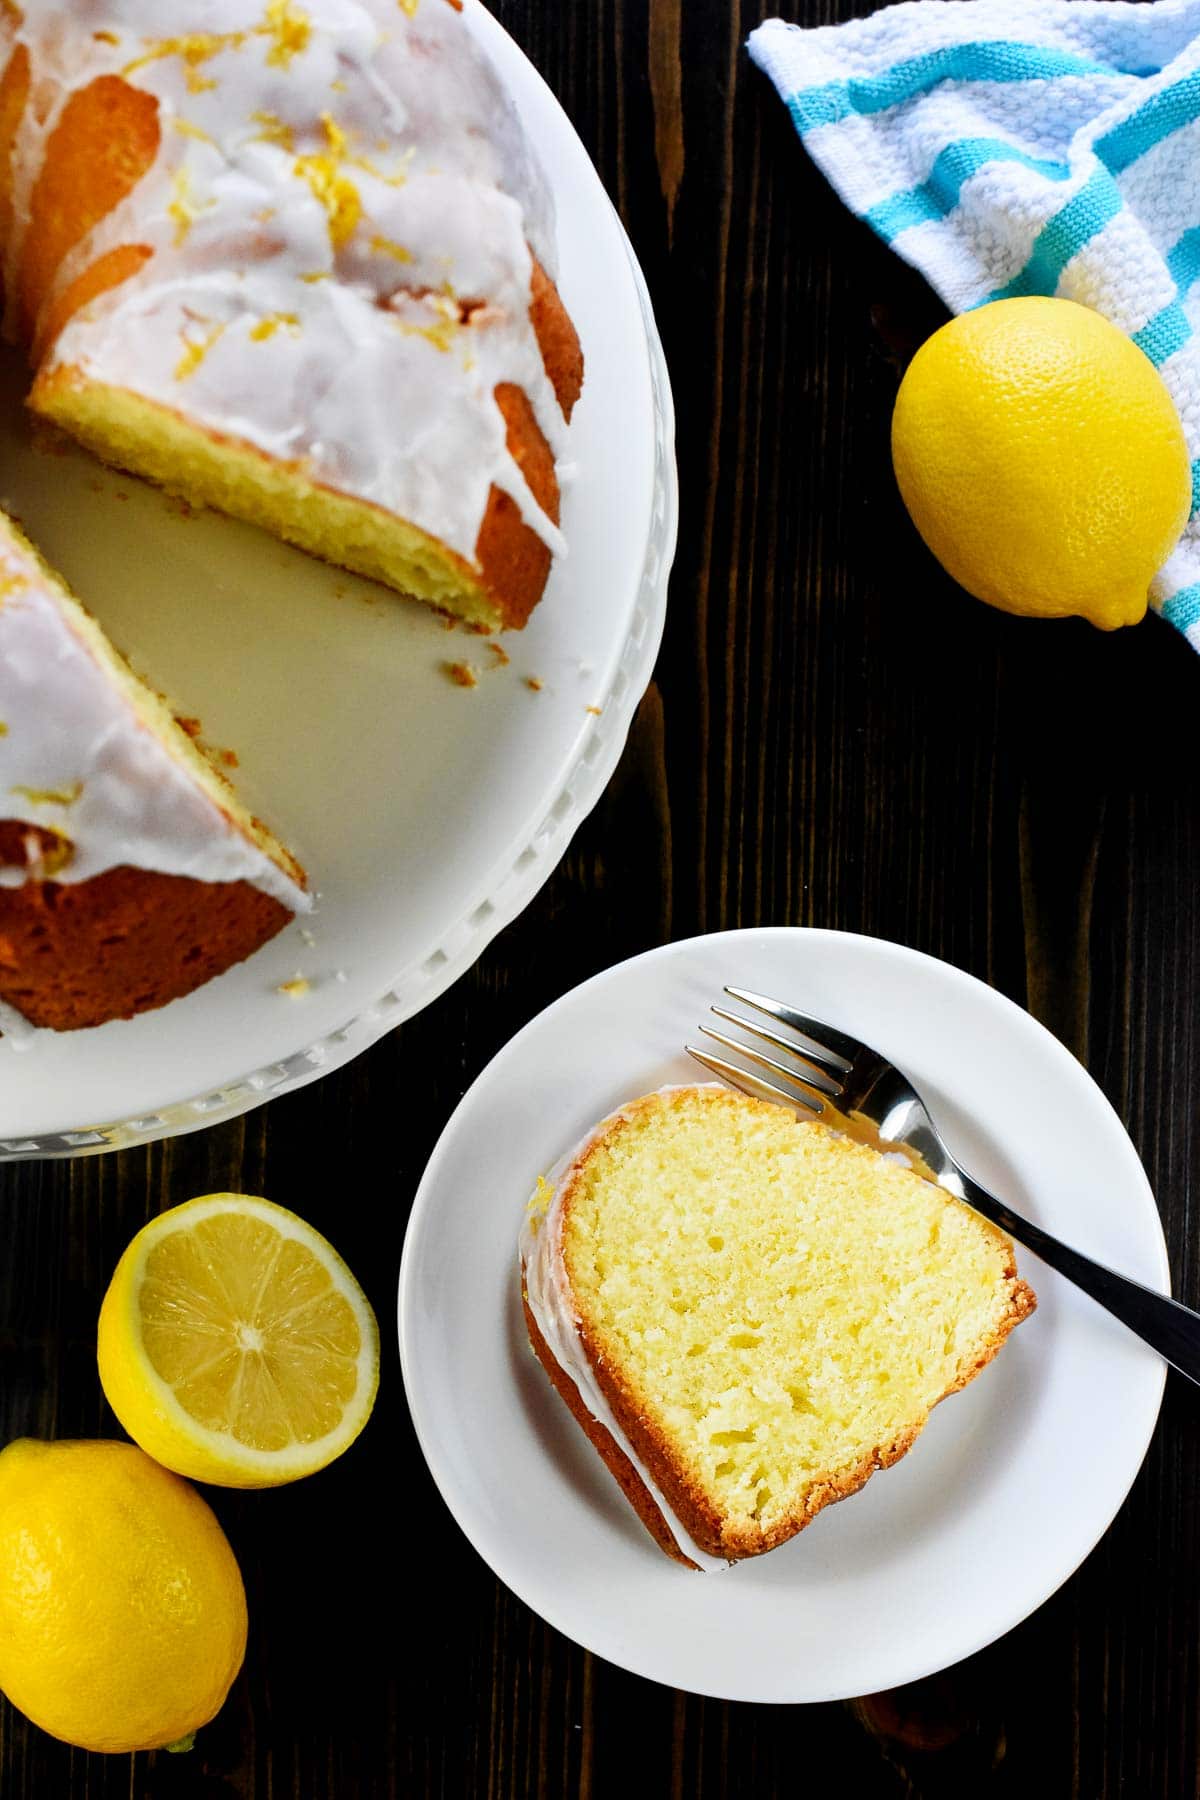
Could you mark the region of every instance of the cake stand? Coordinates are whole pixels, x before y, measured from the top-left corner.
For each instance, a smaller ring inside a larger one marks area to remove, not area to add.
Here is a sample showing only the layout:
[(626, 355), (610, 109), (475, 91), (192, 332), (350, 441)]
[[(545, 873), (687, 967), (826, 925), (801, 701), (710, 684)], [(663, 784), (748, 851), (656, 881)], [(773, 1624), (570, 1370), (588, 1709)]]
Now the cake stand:
[[(550, 175), (558, 211), (561, 290), (583, 340), (588, 377), (570, 434), (573, 471), (562, 508), (569, 548), (527, 630), (490, 643), (368, 583), (314, 561), (246, 525), (197, 512), (32, 431), (20, 403), (27, 377), (15, 360), (0, 371), (0, 495), (121, 646), (181, 712), (200, 717), (208, 741), (237, 751), (239, 791), (301, 855), (317, 895), (317, 908), (253, 957), (181, 1001), (128, 1022), (0, 1044), (0, 1160), (86, 1154), (145, 1142), (225, 1120), (342, 1065), (443, 993), (540, 889), (611, 776), (657, 656), (676, 532), (677, 496), (670, 387), (647, 291), (626, 237), (578, 136), (540, 77), (478, 0), (466, 0), (466, 19), (500, 71)], [(459, 686), (450, 670), (465, 663), (477, 685)]]

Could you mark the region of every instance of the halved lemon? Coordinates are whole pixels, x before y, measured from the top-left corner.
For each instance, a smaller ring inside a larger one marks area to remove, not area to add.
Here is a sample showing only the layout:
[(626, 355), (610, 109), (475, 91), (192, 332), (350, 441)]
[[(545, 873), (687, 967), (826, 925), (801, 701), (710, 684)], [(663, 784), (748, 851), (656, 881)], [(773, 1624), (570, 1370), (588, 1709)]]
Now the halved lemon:
[(98, 1336), (99, 1373), (107, 1399), (127, 1433), (158, 1463), (194, 1480), (235, 1487), (267, 1487), (289, 1482), (325, 1467), (350, 1445), (367, 1422), (379, 1382), (379, 1331), (370, 1304), (344, 1262), (322, 1236), (289, 1210), (258, 1197), (217, 1193), (185, 1202), (154, 1219), (133, 1239), (121, 1258), (102, 1304)]

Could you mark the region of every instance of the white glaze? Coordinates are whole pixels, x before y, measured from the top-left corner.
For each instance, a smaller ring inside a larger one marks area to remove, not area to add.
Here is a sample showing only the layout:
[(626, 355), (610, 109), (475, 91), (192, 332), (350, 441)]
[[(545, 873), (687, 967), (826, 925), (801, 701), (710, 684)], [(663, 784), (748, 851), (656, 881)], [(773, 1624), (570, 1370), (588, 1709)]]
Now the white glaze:
[[(3, 532), (0, 539), (0, 816), (51, 830), (70, 840), (74, 854), (54, 879), (79, 883), (121, 864), (211, 882), (247, 881), (297, 913), (311, 909), (311, 899), (254, 843), (203, 789), (185, 761), (140, 719), (129, 698), (78, 631), (35, 560), (19, 541)], [(0, 864), (0, 886), (20, 886), (28, 877), (28, 868)]]
[[(25, 23), (0, 27), (0, 44), (25, 41), (48, 110), (27, 106), (14, 151), (14, 209), (18, 222), (66, 99), (100, 76), (118, 74), (157, 99), (161, 140), (154, 166), (62, 264), (55, 292), (115, 245), (146, 244), (154, 253), (137, 274), (75, 315), (50, 350), (48, 366), (73, 365), (278, 457), (302, 462), (314, 479), (407, 518), (471, 562), (492, 485), (508, 493), (552, 551), (565, 547), (509, 455), (494, 389), (504, 381), (523, 388), (555, 453), (564, 445), (564, 425), (529, 318), (531, 250), (553, 274), (553, 206), (520, 124), (493, 71), (448, 0), (194, 0), (165, 9), (155, 0), (24, 0)], [(349, 213), (339, 217), (313, 190), (325, 180), (348, 183)], [(163, 27), (206, 34), (191, 56), (164, 49)], [(9, 248), (9, 294), (22, 249), (19, 228)], [(459, 323), (454, 300), (484, 304), (468, 323)]]
[[(562, 1219), (565, 1195), (575, 1169), (595, 1141), (614, 1123), (628, 1116), (626, 1109), (619, 1109), (594, 1128), (582, 1143), (564, 1157), (544, 1180), (553, 1188), (553, 1196), (542, 1211), (537, 1192), (528, 1204), (519, 1238), (519, 1260), (530, 1310), (550, 1352), (577, 1389), (589, 1413), (609, 1432), (640, 1477), (681, 1552), (704, 1572), (721, 1572), (729, 1566), (725, 1560), (715, 1558), (698, 1547), (637, 1453), (600, 1388), (580, 1334), (580, 1322), (562, 1252)], [(659, 1092), (679, 1091), (676, 1086), (661, 1088)]]

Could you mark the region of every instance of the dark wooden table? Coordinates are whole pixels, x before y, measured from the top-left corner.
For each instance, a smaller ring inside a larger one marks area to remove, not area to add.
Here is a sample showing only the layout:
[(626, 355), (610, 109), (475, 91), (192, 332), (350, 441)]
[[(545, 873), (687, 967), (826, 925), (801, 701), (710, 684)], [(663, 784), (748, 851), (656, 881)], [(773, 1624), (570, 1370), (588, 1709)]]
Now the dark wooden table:
[[(1200, 1402), (1173, 1377), (1149, 1458), (1120, 1517), (1086, 1564), (1041, 1611), (979, 1657), (916, 1689), (839, 1706), (757, 1708), (692, 1699), (619, 1672), (572, 1647), (509, 1595), (469, 1549), (432, 1488), (408, 1424), (391, 1323), (407, 1207), (442, 1121), (486, 1060), (537, 1010), (598, 968), (676, 936), (742, 924), (812, 924), (875, 933), (947, 958), (1026, 1005), (1086, 1062), (1131, 1131), (1159, 1197), (1179, 1296), (1200, 1304), (1195, 1194), (1200, 948), (1200, 666), (1184, 642), (1156, 620), (1109, 638), (1080, 623), (1025, 625), (968, 601), (922, 551), (895, 495), (888, 457), (888, 419), (903, 360), (941, 317), (923, 284), (849, 218), (804, 158), (779, 102), (740, 48), (764, 0), (499, 0), (498, 14), (554, 86), (595, 158), (646, 269), (675, 381), (683, 524), (664, 651), (617, 777), (543, 894), (450, 994), (349, 1068), (235, 1123), (120, 1156), (4, 1169), (5, 1252), (0, 1272), (0, 1430), (9, 1435), (116, 1435), (95, 1375), (97, 1305), (121, 1248), (162, 1206), (217, 1188), (267, 1193), (324, 1227), (368, 1286), (385, 1332), (382, 1388), (373, 1421), (355, 1449), (325, 1475), (271, 1495), (214, 1497), (245, 1571), (253, 1624), (248, 1662), (228, 1704), (189, 1757), (91, 1758), (49, 1741), (5, 1706), (0, 1714), (1, 1800), (89, 1796), (351, 1800), (358, 1796), (609, 1797), (923, 1796), (1175, 1800), (1198, 1794)], [(784, 0), (783, 14), (814, 25), (865, 9), (832, 0)]]

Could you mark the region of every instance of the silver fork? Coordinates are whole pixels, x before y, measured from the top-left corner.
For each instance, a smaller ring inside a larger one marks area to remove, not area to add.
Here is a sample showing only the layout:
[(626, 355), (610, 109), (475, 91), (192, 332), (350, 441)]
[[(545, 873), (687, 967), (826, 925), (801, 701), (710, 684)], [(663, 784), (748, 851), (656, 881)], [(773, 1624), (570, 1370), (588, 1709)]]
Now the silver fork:
[(773, 1027), (714, 1005), (712, 1014), (788, 1058), (788, 1062), (704, 1024), (701, 1032), (752, 1064), (757, 1074), (689, 1044), (688, 1052), (721, 1080), (751, 1095), (845, 1124), (866, 1124), (870, 1139), (914, 1153), (922, 1172), (1011, 1236), (1107, 1309), (1182, 1374), (1200, 1385), (1200, 1314), (1117, 1273), (1058, 1240), (984, 1189), (952, 1156), (913, 1083), (886, 1058), (849, 1035), (776, 1000), (732, 986), (724, 993), (803, 1039), (800, 1044)]

